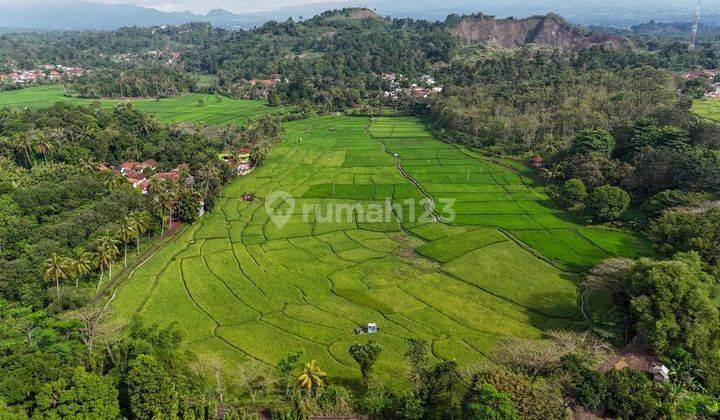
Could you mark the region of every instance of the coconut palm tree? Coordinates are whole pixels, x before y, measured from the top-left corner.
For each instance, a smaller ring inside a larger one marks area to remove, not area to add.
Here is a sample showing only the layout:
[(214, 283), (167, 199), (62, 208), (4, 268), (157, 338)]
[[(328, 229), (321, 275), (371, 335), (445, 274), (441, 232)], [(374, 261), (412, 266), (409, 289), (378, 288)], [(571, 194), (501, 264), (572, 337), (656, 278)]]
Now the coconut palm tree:
[(57, 145), (58, 149), (62, 148), (63, 144), (67, 137), (67, 130), (60, 128), (49, 129), (48, 134), (49, 138)]
[(316, 366), (316, 362), (317, 361), (313, 360), (307, 363), (303, 369), (303, 373), (298, 377), (298, 382), (300, 387), (305, 389), (309, 392), (315, 392), (318, 388), (322, 388), (324, 385), (323, 379), (327, 374), (321, 370)]
[(263, 161), (265, 157), (265, 152), (262, 148), (258, 147), (254, 147), (252, 151), (250, 157), (250, 159), (254, 166), (259, 166)]
[(139, 123), (137, 129), (139, 134), (149, 135), (158, 130), (161, 125), (156, 118), (150, 116), (142, 119)]
[(208, 164), (200, 168), (197, 173), (198, 178), (204, 186), (205, 192), (203, 198), (207, 200), (211, 186), (219, 184), (220, 171), (216, 166), (212, 164)]
[(70, 276), (75, 279), (75, 287), (78, 287), (79, 278), (89, 273), (93, 267), (93, 263), (94, 257), (92, 253), (81, 247), (76, 247), (73, 251), (73, 256), (69, 259), (70, 271)]
[(47, 162), (47, 156), (54, 150), (54, 146), (51, 140), (46, 136), (44, 132), (40, 131), (35, 131), (32, 136), (32, 142), (35, 152), (42, 155), (46, 164)]
[(150, 222), (148, 213), (144, 211), (132, 211), (129, 216), (132, 221), (135, 232), (136, 248), (137, 253), (139, 256), (140, 237), (148, 231)]
[(105, 270), (109, 269), (109, 282), (112, 278), (112, 265), (116, 260), (120, 250), (117, 247), (117, 241), (113, 236), (107, 233), (98, 240), (98, 249), (95, 262), (96, 266), (100, 269), (101, 273), (97, 288), (98, 291), (103, 279)]
[(67, 258), (63, 257), (56, 253), (53, 253), (45, 262), (43, 266), (43, 276), (46, 281), (54, 280), (58, 299), (60, 296), (60, 292), (59, 283), (60, 279), (67, 279), (70, 271), (69, 263)]
[(105, 185), (108, 190), (113, 191), (120, 189), (123, 184), (124, 180), (119, 176), (114, 175), (116, 174), (111, 174), (105, 182)]
[(128, 243), (135, 239), (136, 232), (134, 224), (132, 219), (128, 216), (127, 216), (121, 220), (119, 224), (117, 233), (117, 237), (124, 245), (124, 262), (123, 266), (126, 267), (127, 265), (127, 251)]
[(20, 135), (15, 135), (12, 140), (13, 147), (18, 151), (23, 152), (29, 167), (33, 165), (30, 159), (29, 152), (32, 146), (32, 142), (28, 136)]
[(84, 158), (80, 161), (82, 168), (87, 172), (93, 172), (95, 171), (97, 166), (95, 161), (94, 160), (91, 156), (88, 156)]

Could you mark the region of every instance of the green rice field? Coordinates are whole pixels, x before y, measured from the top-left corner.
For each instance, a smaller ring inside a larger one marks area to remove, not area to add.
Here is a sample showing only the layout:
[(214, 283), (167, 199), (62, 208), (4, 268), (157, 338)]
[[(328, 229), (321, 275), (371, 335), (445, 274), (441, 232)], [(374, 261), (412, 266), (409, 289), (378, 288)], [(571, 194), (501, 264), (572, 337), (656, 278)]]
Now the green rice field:
[[(586, 226), (553, 205), (537, 182), (464, 149), (437, 141), (418, 120), (410, 118), (360, 118), (327, 116), (285, 123), (285, 140), (268, 154), (265, 165), (226, 186), (215, 208), (140, 266), (119, 286), (112, 304), (116, 318), (125, 319), (137, 313), (156, 323), (177, 323), (192, 351), (220, 356), (230, 369), (252, 358), (273, 366), (289, 352), (301, 348), (335, 379), (359, 378), (357, 366), (347, 353), (350, 343), (368, 340), (369, 335), (356, 335), (355, 328), (374, 321), (381, 331), (372, 337), (385, 347), (375, 370), (386, 378), (402, 374), (406, 338), (415, 337), (429, 341), (435, 359), (454, 359), (462, 366), (488, 361), (496, 341), (505, 336), (540, 338), (545, 330), (582, 326), (579, 310), (578, 272), (609, 257), (645, 255), (648, 251), (646, 242), (622, 231)], [(284, 191), (294, 199), (276, 199), (276, 191)], [(257, 194), (253, 202), (242, 201), (244, 193)], [(378, 218), (373, 209), (389, 209)], [(268, 214), (283, 216), (280, 224)]]
[(694, 101), (692, 109), (695, 113), (701, 116), (715, 121), (720, 122), (720, 99), (703, 99)]
[[(158, 101), (154, 99), (137, 99), (132, 101), (138, 109), (153, 114), (164, 122), (173, 123), (185, 122), (215, 124), (241, 124), (251, 117), (279, 110), (267, 106), (264, 101), (256, 100), (239, 100), (223, 97), (219, 102), (215, 96), (197, 93), (192, 93), (176, 97), (165, 98)], [(40, 108), (52, 106), (57, 102), (64, 102), (76, 104), (87, 105), (94, 102), (95, 100), (65, 96), (62, 86), (50, 85), (29, 88), (0, 93), (0, 107), (21, 108)], [(103, 106), (115, 106), (124, 100), (100, 100)]]

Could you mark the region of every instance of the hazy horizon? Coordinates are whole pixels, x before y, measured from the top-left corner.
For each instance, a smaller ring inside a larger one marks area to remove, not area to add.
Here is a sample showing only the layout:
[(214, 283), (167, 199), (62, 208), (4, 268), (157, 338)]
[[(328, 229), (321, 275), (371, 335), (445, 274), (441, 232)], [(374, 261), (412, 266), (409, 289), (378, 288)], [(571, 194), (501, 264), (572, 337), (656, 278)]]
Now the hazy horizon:
[[(348, 3), (348, 0), (270, 0), (263, 2), (259, 2), (252, 0), (81, 0), (86, 2), (108, 4), (128, 4), (156, 9), (167, 12), (178, 12), (187, 11), (204, 14), (213, 9), (224, 9), (236, 13), (246, 13), (277, 10), (286, 7), (308, 5), (322, 3)], [(679, 10), (688, 10), (697, 4), (696, 0), (631, 0), (622, 3), (635, 8), (642, 8), (673, 7)], [(601, 6), (609, 6), (608, 1), (602, 0), (591, 1), (579, 0), (542, 0), (522, 2), (525, 7), (531, 7), (535, 5), (552, 5), (565, 7), (594, 8)], [(56, 1), (50, 0), (0, 0), (0, 4), (29, 6), (34, 4), (51, 3), (59, 3), (67, 0)], [(499, 2), (484, 0), (460, 1), (467, 6), (476, 3), (479, 8), (491, 5), (500, 7), (509, 2)], [(708, 9), (719, 9), (718, 4), (707, 0), (702, 0), (701, 7)]]
[[(202, 1), (194, 0), (79, 0), (91, 3), (110, 4), (126, 4), (151, 8), (166, 12), (181, 12), (188, 11), (200, 14), (205, 14), (211, 10), (216, 9), (224, 9), (236, 13), (246, 13), (270, 11), (292, 6), (297, 6), (309, 4), (338, 2), (342, 4), (342, 0), (271, 0), (263, 2), (259, 2), (251, 0), (206, 0)], [(34, 4), (53, 3), (60, 3), (67, 0), (56, 1), (48, 0), (0, 0), (0, 5), (18, 5), (29, 6)]]

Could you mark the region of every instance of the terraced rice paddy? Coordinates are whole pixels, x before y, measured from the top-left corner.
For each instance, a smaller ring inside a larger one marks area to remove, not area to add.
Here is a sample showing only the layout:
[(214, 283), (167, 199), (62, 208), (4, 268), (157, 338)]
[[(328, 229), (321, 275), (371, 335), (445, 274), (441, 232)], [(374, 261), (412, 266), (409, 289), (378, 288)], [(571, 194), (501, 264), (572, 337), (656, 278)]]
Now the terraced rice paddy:
[[(376, 322), (381, 332), (373, 337), (385, 346), (376, 370), (386, 377), (403, 372), (404, 339), (415, 336), (430, 341), (434, 358), (457, 360), (462, 366), (486, 360), (500, 336), (538, 338), (547, 329), (567, 328), (580, 324), (578, 278), (571, 269), (585, 268), (609, 256), (642, 254), (646, 250), (644, 242), (623, 232), (584, 226), (551, 204), (540, 185), (469, 151), (436, 141), (414, 118), (379, 118), (371, 123), (365, 118), (322, 117), (285, 124), (286, 140), (270, 152), (264, 165), (252, 174), (227, 185), (215, 209), (134, 271), (129, 280), (119, 285), (113, 305), (116, 317), (125, 318), (137, 313), (162, 324), (177, 322), (193, 351), (221, 356), (230, 368), (251, 358), (273, 365), (290, 351), (301, 348), (334, 378), (357, 378), (359, 372), (346, 350), (351, 343), (369, 339), (369, 335), (356, 336), (355, 327)], [(387, 219), (372, 219), (367, 210), (386, 207), (388, 202), (394, 206)], [(431, 197), (439, 208), (421, 221), (417, 216), (427, 212), (419, 201)], [(336, 204), (353, 209), (341, 218), (329, 217)], [(265, 208), (286, 216), (287, 223), (278, 227)], [(279, 190), (291, 194), (295, 203), (271, 197)], [(251, 202), (241, 200), (245, 193), (256, 193), (257, 199)], [(453, 207), (443, 208), (444, 199), (455, 199)]]
[[(279, 108), (271, 108), (265, 105), (265, 101), (253, 100), (237, 100), (223, 97), (218, 103), (216, 96), (196, 93), (175, 97), (162, 99), (158, 101), (154, 99), (138, 99), (132, 101), (138, 109), (153, 114), (163, 121), (170, 123), (186, 122), (216, 124), (241, 124), (251, 117), (270, 112), (275, 112)], [(0, 94), (0, 107), (21, 108), (42, 108), (51, 106), (58, 102), (64, 102), (83, 105), (88, 105), (95, 100), (70, 97), (65, 96), (62, 87), (55, 85), (22, 89)], [(101, 105), (109, 107), (115, 106), (123, 100), (100, 100)]]
[(692, 109), (695, 113), (701, 116), (715, 121), (720, 122), (720, 99), (713, 98), (711, 99), (703, 99), (694, 101)]

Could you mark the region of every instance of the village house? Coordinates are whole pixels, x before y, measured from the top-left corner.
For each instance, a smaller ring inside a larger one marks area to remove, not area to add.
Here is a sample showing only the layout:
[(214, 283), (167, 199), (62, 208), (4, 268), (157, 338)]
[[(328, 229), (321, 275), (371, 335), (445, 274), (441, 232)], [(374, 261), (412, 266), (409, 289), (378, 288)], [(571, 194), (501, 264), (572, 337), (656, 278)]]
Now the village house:
[(436, 83), (433, 77), (429, 75), (422, 75), (420, 79), (421, 83), (422, 83), (428, 86), (434, 86)]
[(531, 166), (535, 167), (536, 168), (540, 168), (544, 165), (545, 161), (543, 157), (538, 155), (534, 156), (530, 159)]
[(707, 69), (705, 70), (701, 70), (689, 72), (684, 75), (685, 80), (690, 81), (696, 80), (702, 77), (707, 78), (711, 85), (709, 89), (706, 91), (704, 96), (707, 98), (720, 98), (720, 69)]
[[(125, 162), (119, 165), (116, 170), (122, 176), (134, 187), (140, 189), (143, 194), (147, 194), (152, 179), (171, 181), (178, 182), (183, 173), (189, 173), (189, 167), (186, 163), (181, 165), (169, 172), (160, 172), (149, 176), (146, 172), (148, 169), (153, 170), (157, 167), (158, 163), (152, 158), (141, 163), (133, 162)], [(190, 174), (187, 179), (187, 185), (193, 185), (194, 179)], [(109, 169), (103, 164), (98, 165), (98, 170)]]
[(220, 158), (234, 169), (237, 176), (244, 176), (254, 168), (250, 160), (251, 150), (250, 148), (237, 148), (234, 152), (226, 151), (220, 155)]
[(250, 85), (252, 86), (261, 85), (265, 87), (270, 87), (274, 86), (282, 80), (280, 76), (276, 74), (271, 77), (272, 78), (266, 79), (258, 79), (254, 78), (249, 80)]
[(46, 79), (51, 80), (59, 80), (63, 75), (67, 75), (70, 77), (83, 75), (86, 71), (79, 67), (64, 67), (60, 65), (43, 64), (40, 68), (31, 70), (17, 70), (4, 74), (0, 74), (0, 80), (7, 81), (17, 85), (27, 85), (36, 83)]

